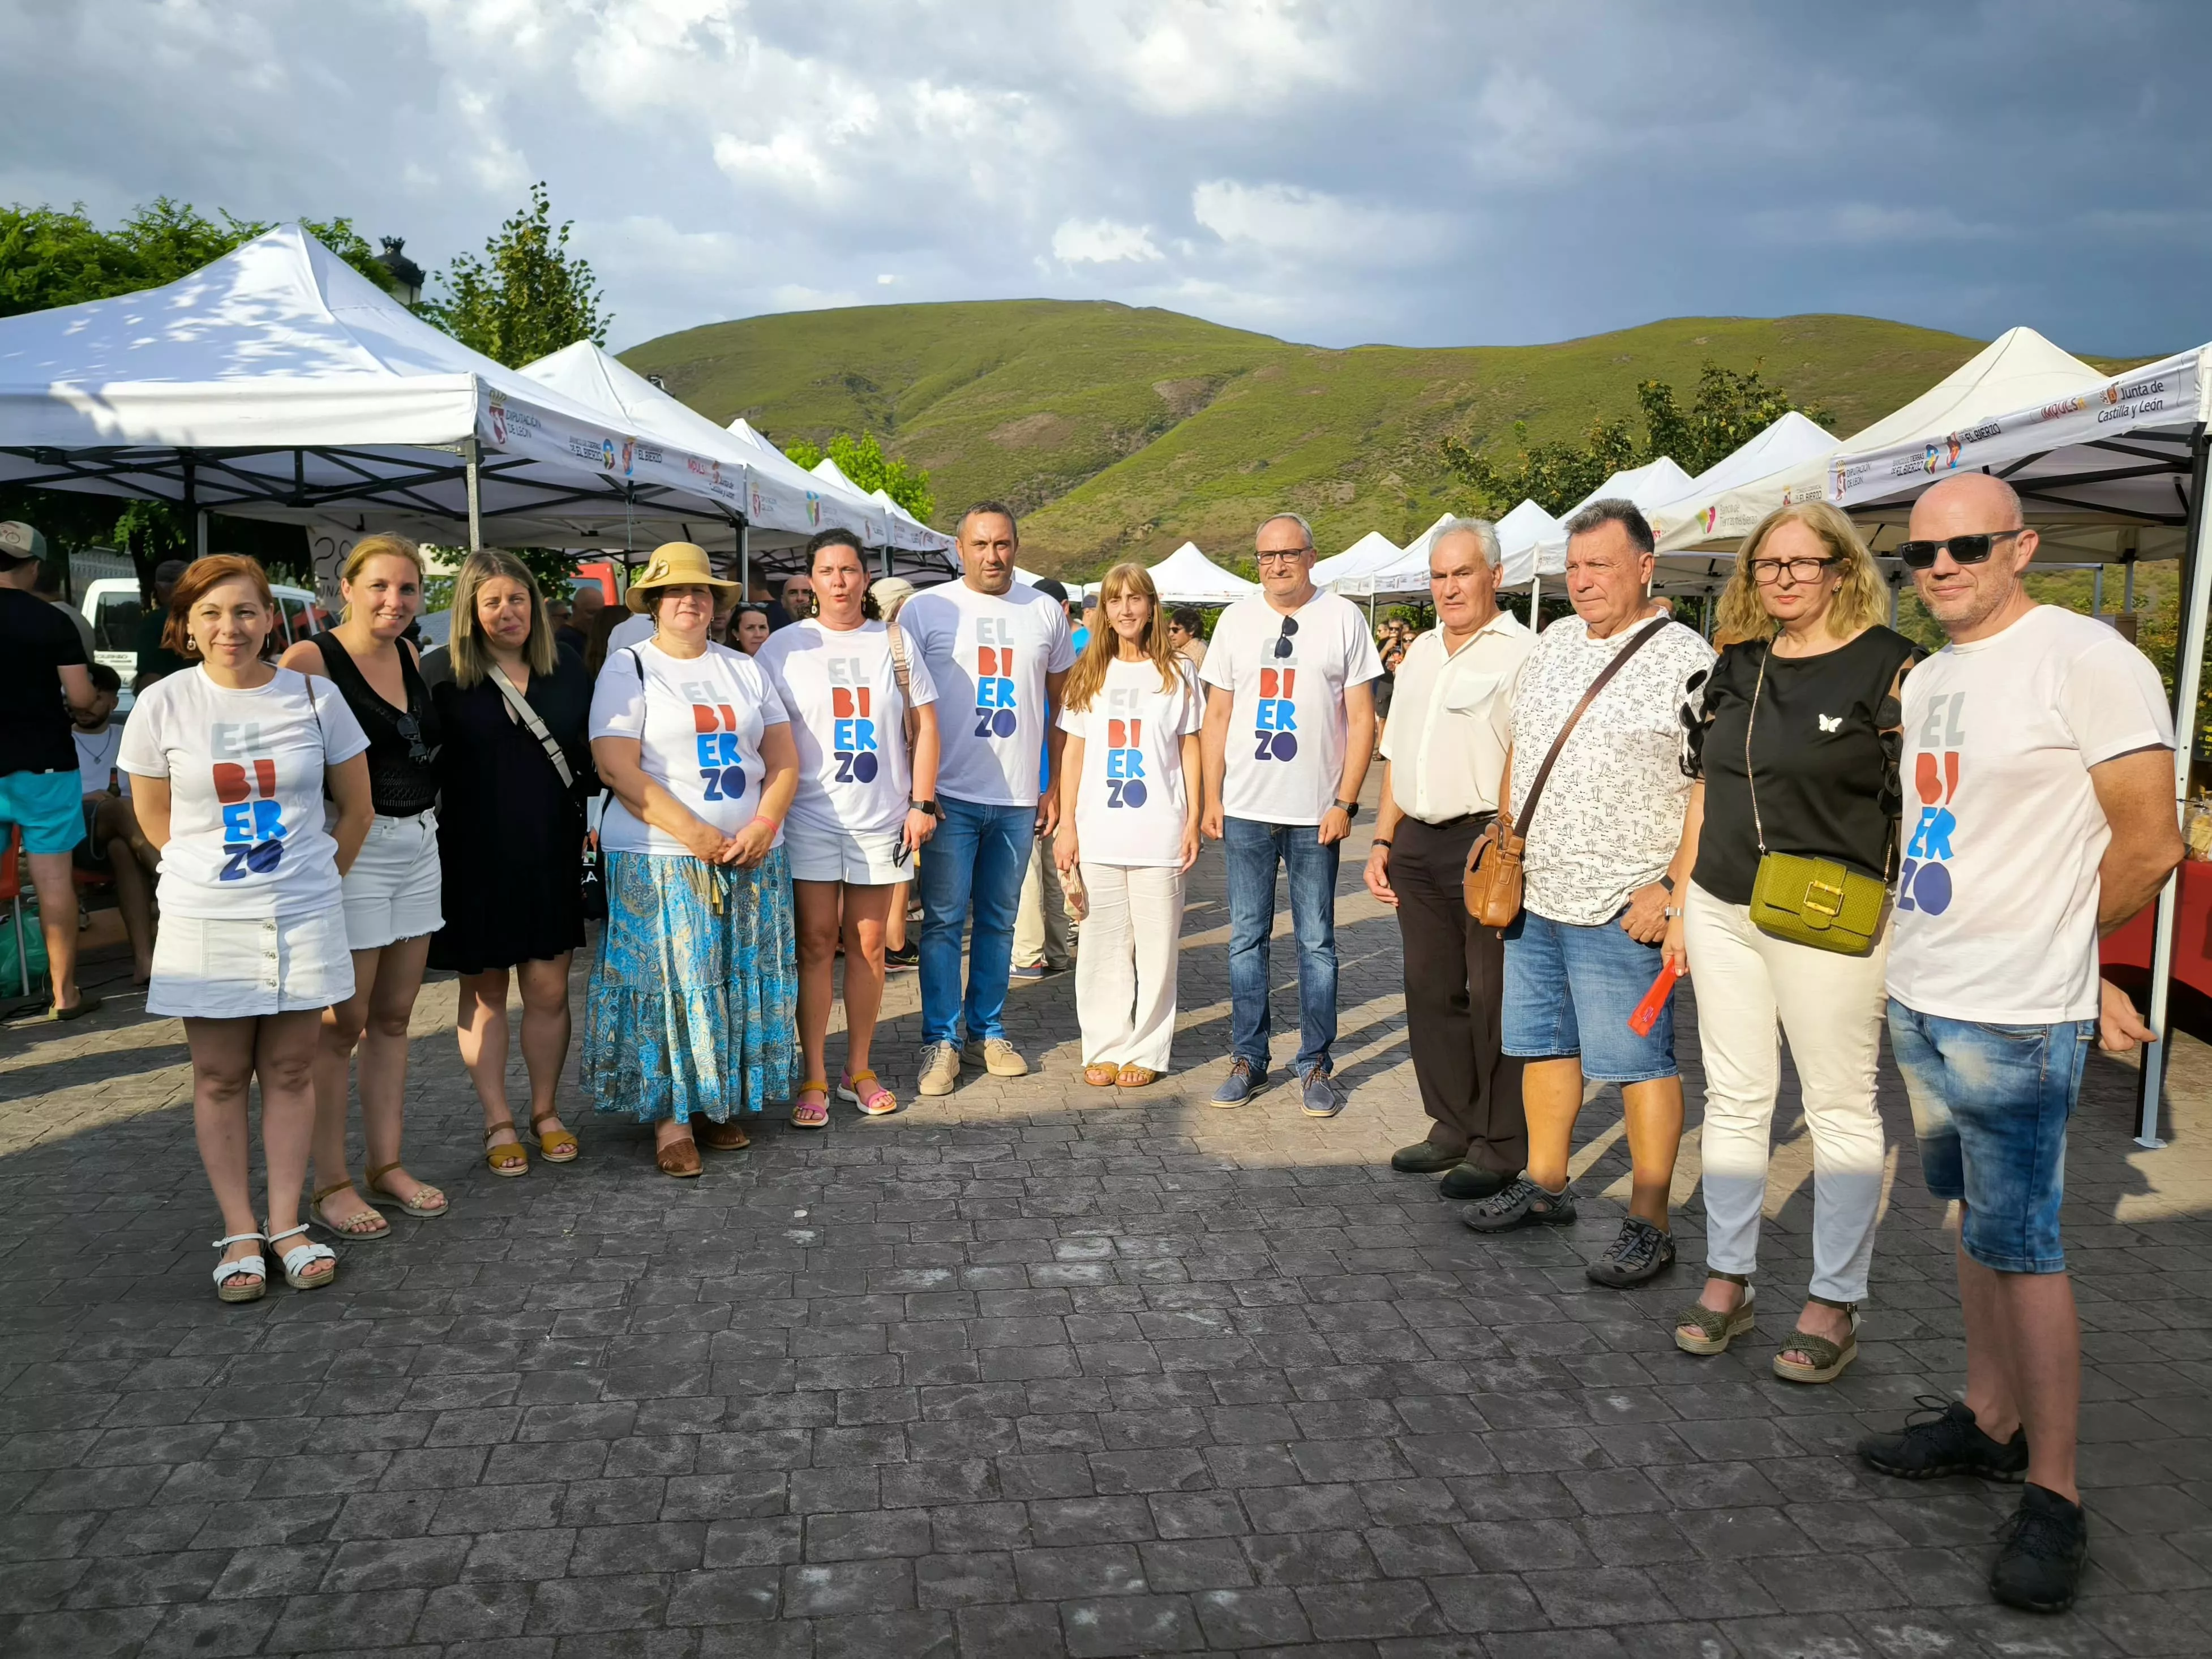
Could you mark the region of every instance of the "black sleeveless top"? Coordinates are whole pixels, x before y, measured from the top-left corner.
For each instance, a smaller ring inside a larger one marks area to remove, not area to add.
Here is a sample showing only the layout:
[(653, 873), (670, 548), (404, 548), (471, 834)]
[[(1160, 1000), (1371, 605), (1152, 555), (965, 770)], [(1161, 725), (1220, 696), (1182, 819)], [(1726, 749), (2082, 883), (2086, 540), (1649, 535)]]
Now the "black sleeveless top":
[(399, 652), (408, 706), (402, 711), (386, 702), (370, 685), (334, 631), (311, 635), (329, 674), (369, 740), (367, 754), (374, 812), (380, 817), (400, 817), (417, 815), (434, 805), (438, 790), (434, 760), (439, 740), (437, 718), (421, 674), (404, 645)]

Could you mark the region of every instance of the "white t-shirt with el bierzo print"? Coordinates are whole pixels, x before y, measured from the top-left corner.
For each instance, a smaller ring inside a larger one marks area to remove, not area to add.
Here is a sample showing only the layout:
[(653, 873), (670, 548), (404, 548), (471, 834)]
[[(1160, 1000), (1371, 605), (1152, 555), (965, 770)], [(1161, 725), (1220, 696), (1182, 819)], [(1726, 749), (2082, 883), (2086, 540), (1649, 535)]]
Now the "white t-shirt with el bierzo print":
[(1225, 752), (1224, 808), (1231, 817), (1277, 825), (1318, 825), (1336, 799), (1350, 735), (1345, 695), (1349, 688), (1379, 678), (1382, 667), (1362, 611), (1334, 593), (1320, 592), (1288, 617), (1259, 597), (1237, 601), (1221, 613), (1200, 672), (1203, 684), (1231, 691), (1233, 702)]
[(1063, 710), (1060, 728), (1084, 743), (1075, 824), (1082, 862), (1110, 866), (1179, 866), (1189, 803), (1182, 767), (1182, 740), (1202, 725), (1202, 695), (1186, 661), (1176, 657), (1171, 684), (1164, 686), (1159, 668), (1152, 660), (1109, 662), (1103, 684), (1085, 710)]
[(941, 795), (979, 805), (1033, 806), (1038, 802), (1049, 712), (1047, 679), (1072, 667), (1075, 653), (1064, 608), (1048, 596), (1018, 581), (1003, 596), (982, 593), (957, 580), (927, 589), (909, 600), (898, 614), (898, 623), (937, 688), (940, 754), (938, 788)]
[[(745, 827), (759, 811), (764, 769), (759, 744), (766, 727), (789, 720), (781, 700), (752, 658), (711, 642), (699, 659), (678, 659), (649, 641), (610, 653), (595, 685), (588, 725), (590, 738), (620, 737), (640, 741), (641, 769), (700, 819), (727, 836)], [(608, 806), (601, 825), (601, 845), (608, 851), (672, 856), (690, 853), (680, 841), (633, 815), (617, 797)], [(780, 828), (773, 845), (783, 842)]]
[[(754, 659), (775, 687), (788, 713), (798, 755), (799, 781), (789, 815), (792, 823), (826, 833), (885, 835), (901, 829), (909, 805), (910, 764), (904, 736), (906, 699), (901, 695), (888, 630), (880, 620), (848, 630), (831, 629), (817, 618), (805, 618), (772, 635)], [(909, 651), (907, 678), (915, 706), (935, 703), (937, 692), (926, 665)]]

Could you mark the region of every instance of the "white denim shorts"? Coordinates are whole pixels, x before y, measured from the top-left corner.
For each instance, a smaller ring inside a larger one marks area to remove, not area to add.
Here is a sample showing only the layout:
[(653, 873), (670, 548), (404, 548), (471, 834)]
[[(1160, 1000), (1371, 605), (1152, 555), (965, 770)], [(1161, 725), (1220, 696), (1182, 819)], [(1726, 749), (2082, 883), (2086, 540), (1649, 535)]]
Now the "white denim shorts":
[(145, 1006), (150, 1014), (215, 1018), (240, 1018), (323, 1009), (351, 997), (355, 981), (343, 912), (334, 908), (292, 918), (200, 918), (165, 913), (160, 921)]
[(355, 951), (377, 949), (400, 940), (434, 934), (443, 926), (441, 876), (434, 811), (405, 817), (375, 817), (355, 864), (343, 879), (343, 902), (349, 948)]
[(787, 820), (785, 826), (785, 842), (792, 880), (876, 886), (893, 885), (913, 878), (912, 860), (896, 862), (902, 832), (860, 833), (842, 830), (826, 831)]

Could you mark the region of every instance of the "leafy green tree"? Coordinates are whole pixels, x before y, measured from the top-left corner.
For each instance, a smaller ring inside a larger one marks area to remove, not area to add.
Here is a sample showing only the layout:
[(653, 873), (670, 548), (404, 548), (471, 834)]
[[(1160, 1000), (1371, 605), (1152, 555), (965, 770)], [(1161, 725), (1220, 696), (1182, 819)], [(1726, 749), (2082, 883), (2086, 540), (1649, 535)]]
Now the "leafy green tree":
[(440, 277), (446, 296), (418, 306), (418, 313), (467, 346), (509, 367), (519, 368), (583, 338), (603, 345), (612, 314), (602, 313), (597, 280), (588, 262), (568, 251), (573, 221), (553, 225), (547, 187), (542, 181), (532, 187), (530, 205), (511, 216), (486, 243), (483, 257), (457, 255)]
[[(97, 227), (80, 205), (64, 210), (48, 206), (0, 208), (0, 316), (13, 315), (159, 287), (189, 275), (271, 228), (268, 222), (241, 219), (223, 210), (212, 220), (191, 206), (164, 197), (137, 210), (112, 230)], [(299, 222), (340, 257), (387, 292), (392, 281), (348, 217)]]
[(841, 433), (831, 437), (826, 450), (803, 439), (786, 447), (785, 453), (801, 466), (811, 470), (828, 456), (865, 494), (881, 489), (917, 520), (927, 524), (935, 508), (934, 496), (927, 471), (901, 459), (887, 457), (874, 434), (854, 434)]
[(1526, 498), (1557, 515), (1586, 497), (1614, 472), (1668, 456), (1693, 476), (1712, 465), (1793, 409), (1825, 425), (1834, 417), (1820, 406), (1800, 406), (1785, 390), (1764, 382), (1757, 364), (1747, 374), (1707, 362), (1688, 410), (1681, 409), (1670, 384), (1649, 379), (1636, 388), (1645, 429), (1639, 440), (1625, 417), (1593, 420), (1581, 443), (1526, 443), (1526, 422), (1516, 422), (1513, 437), (1521, 453), (1511, 461), (1492, 458), (1480, 438), (1471, 444), (1448, 435), (1440, 447), (1446, 466), (1472, 488), (1487, 511), (1503, 514)]

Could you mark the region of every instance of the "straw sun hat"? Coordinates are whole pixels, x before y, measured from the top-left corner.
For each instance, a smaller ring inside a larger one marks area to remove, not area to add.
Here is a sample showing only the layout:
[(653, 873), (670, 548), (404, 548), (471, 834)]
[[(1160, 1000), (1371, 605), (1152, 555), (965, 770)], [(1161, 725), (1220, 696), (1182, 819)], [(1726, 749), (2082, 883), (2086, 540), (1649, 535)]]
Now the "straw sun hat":
[(674, 542), (657, 547), (641, 574), (630, 581), (624, 601), (631, 611), (644, 615), (650, 611), (653, 590), (673, 586), (705, 586), (723, 598), (735, 592), (738, 583), (714, 575), (706, 550), (689, 542)]

